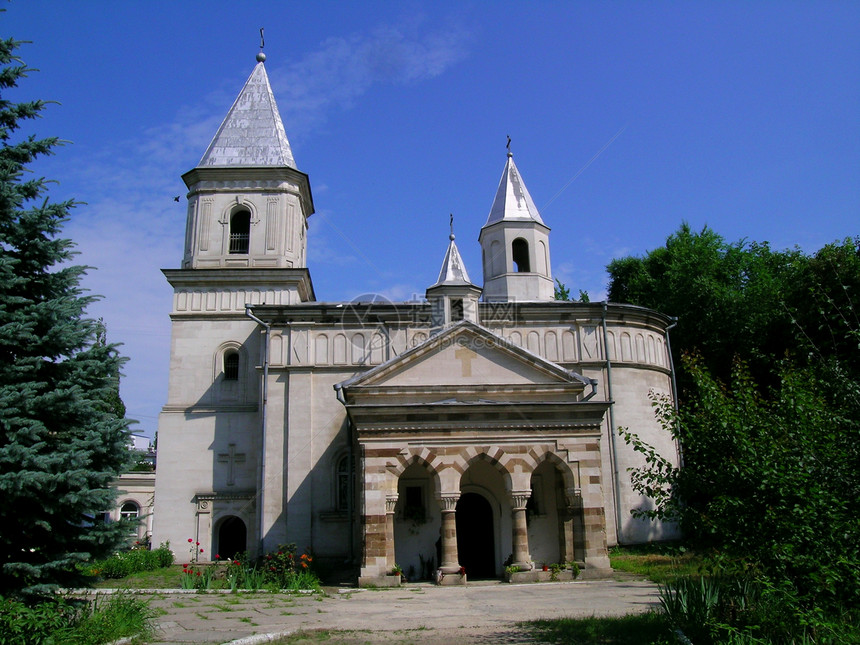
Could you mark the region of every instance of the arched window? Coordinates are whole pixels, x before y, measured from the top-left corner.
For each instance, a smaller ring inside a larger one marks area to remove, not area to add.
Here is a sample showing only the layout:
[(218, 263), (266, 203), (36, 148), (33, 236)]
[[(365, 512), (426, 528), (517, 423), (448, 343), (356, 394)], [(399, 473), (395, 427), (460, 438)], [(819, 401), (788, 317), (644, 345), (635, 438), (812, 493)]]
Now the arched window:
[(122, 519), (131, 520), (138, 518), (140, 511), (139, 507), (136, 503), (132, 502), (125, 502), (121, 507), (120, 511), (120, 515)]
[(224, 354), (224, 380), (237, 381), (239, 376), (239, 354), (235, 351), (229, 351)]
[(250, 212), (246, 210), (240, 210), (231, 215), (230, 220), (230, 229), (229, 254), (247, 254), (249, 250), (250, 224)]
[(463, 299), (451, 299), (451, 322), (459, 321), (464, 319), (464, 304)]
[(351, 481), (352, 470), (351, 465), (351, 460), (349, 455), (344, 455), (336, 462), (335, 482), (336, 508), (338, 511), (345, 512), (349, 511), (351, 507), (351, 492), (352, 488)]
[(522, 238), (516, 238), (512, 244), (512, 256), (516, 272), (531, 272), (530, 266), (528, 242)]

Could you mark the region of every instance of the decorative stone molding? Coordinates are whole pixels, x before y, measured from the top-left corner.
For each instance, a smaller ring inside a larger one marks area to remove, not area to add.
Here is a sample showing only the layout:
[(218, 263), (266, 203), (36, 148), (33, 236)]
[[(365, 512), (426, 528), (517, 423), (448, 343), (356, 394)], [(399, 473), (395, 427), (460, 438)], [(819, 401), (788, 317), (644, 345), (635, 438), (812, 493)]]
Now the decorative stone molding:
[(396, 505), (398, 500), (398, 495), (388, 495), (385, 500), (386, 508), (386, 514), (394, 514)]
[(455, 494), (440, 494), (437, 498), (440, 504), (441, 509), (443, 513), (448, 512), (454, 512), (460, 496), (459, 492)]
[(511, 494), (511, 499), (513, 510), (524, 510), (531, 495), (531, 491), (513, 491)]
[(571, 487), (565, 489), (565, 500), (568, 507), (572, 508), (576, 508), (582, 506), (582, 500), (581, 491), (579, 488)]

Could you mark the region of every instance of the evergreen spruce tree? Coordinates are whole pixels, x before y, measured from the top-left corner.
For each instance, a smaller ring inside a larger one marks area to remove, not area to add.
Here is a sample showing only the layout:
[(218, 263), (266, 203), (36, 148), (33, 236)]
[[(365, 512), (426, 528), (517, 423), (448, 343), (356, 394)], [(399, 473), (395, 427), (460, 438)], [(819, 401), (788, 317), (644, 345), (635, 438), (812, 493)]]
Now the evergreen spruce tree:
[(38, 117), (45, 105), (43, 101), (11, 102), (7, 94), (31, 70), (14, 55), (21, 41), (0, 39), (0, 595), (45, 593), (58, 586), (78, 585), (82, 580), (76, 564), (106, 554), (128, 536), (128, 524), (99, 522), (98, 517), (115, 502), (110, 482), (126, 467), (129, 456), (127, 422), (116, 414), (113, 398), (122, 361), (114, 346), (98, 341), (99, 323), (86, 317), (86, 308), (94, 297), (82, 295), (80, 281), (87, 267), (70, 265), (73, 243), (58, 236), (74, 202), (51, 203), (46, 196), (46, 179), (32, 176), (27, 167), (40, 156), (52, 154), (59, 139), (20, 136), (21, 124)]

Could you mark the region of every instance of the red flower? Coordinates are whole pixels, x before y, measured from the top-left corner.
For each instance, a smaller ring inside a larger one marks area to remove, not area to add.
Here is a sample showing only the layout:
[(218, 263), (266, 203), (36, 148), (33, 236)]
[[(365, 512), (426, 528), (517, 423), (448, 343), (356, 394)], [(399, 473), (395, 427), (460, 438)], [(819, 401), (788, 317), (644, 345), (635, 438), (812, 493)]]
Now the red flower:
[(188, 542), (190, 543), (193, 542), (193, 538), (188, 538)]
[(190, 566), (189, 564), (183, 564), (183, 568), (186, 568)]
[(241, 563), (237, 560), (233, 561), (233, 563), (235, 566), (239, 566), (240, 564)]
[(196, 544), (194, 545), (198, 546), (200, 545), (199, 541), (194, 543)]
[(215, 557), (216, 560), (219, 560), (220, 559), (220, 555), (218, 554), (216, 554)]
[(201, 576), (201, 572), (198, 571), (197, 574), (197, 576)]

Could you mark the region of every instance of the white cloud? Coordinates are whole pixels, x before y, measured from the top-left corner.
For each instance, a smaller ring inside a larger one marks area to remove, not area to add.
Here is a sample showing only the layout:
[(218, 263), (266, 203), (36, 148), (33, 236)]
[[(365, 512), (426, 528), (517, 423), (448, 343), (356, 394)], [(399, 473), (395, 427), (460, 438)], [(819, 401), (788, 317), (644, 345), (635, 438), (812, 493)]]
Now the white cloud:
[(369, 33), (328, 39), (322, 42), (320, 49), (307, 55), (293, 64), (269, 69), (269, 75), (282, 117), (291, 137), (302, 138), (309, 130), (325, 121), (328, 112), (335, 108), (348, 109), (355, 99), (366, 93), (374, 84), (400, 84), (414, 82), (438, 76), (467, 55), (468, 34), (456, 25), (447, 25), (430, 33), (418, 33), (418, 25), (381, 26)]

